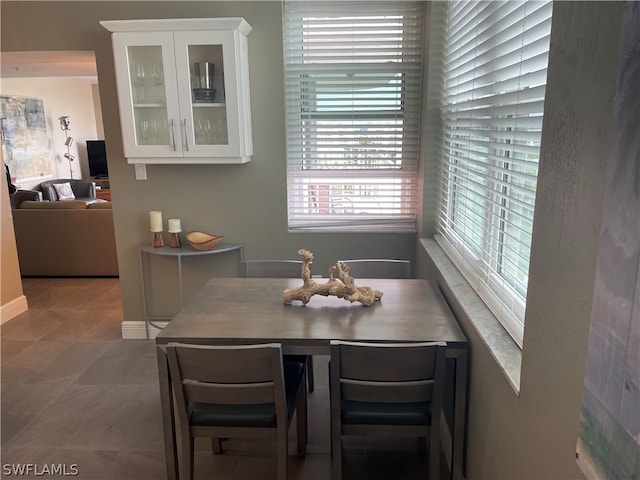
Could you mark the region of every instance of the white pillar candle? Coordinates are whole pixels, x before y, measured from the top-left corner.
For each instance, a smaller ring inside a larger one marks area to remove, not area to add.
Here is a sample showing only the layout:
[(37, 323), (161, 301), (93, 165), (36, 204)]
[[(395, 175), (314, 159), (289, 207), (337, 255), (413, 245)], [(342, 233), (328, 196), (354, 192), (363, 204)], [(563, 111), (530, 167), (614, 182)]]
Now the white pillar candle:
[(168, 222), (168, 232), (171, 233), (177, 233), (181, 232), (181, 224), (180, 219), (169, 219)]
[(153, 232), (161, 232), (163, 231), (162, 220), (162, 212), (160, 211), (151, 211), (149, 215), (150, 217), (150, 231)]

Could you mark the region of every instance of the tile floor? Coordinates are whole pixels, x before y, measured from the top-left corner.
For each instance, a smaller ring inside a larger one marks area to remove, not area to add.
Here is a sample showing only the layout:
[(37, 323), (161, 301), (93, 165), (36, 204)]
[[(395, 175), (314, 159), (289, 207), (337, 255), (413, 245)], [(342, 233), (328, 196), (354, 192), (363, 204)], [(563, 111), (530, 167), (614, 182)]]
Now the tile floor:
[[(23, 286), (30, 310), (1, 326), (1, 478), (65, 478), (77, 468), (77, 475), (71, 478), (110, 480), (157, 480), (165, 478), (163, 446), (154, 347), (153, 340), (121, 340), (122, 313), (118, 278), (77, 279), (64, 278), (54, 279), (24, 278)], [(414, 440), (387, 441), (379, 440), (362, 440), (356, 438), (344, 441), (343, 479), (394, 480), (428, 477), (427, 455), (416, 455)], [(234, 441), (228, 440), (223, 455), (211, 455), (208, 441), (196, 442), (195, 479), (251, 480), (276, 478), (275, 445), (254, 441)], [(289, 480), (314, 479), (330, 479), (329, 428), (329, 412), (327, 374), (328, 357), (315, 357), (316, 390), (309, 396), (309, 429), (308, 452), (304, 460), (295, 456), (295, 426), (291, 428)], [(7, 469), (21, 464), (37, 465), (40, 475), (10, 475)], [(67, 469), (62, 475), (42, 476), (43, 468), (53, 464)]]

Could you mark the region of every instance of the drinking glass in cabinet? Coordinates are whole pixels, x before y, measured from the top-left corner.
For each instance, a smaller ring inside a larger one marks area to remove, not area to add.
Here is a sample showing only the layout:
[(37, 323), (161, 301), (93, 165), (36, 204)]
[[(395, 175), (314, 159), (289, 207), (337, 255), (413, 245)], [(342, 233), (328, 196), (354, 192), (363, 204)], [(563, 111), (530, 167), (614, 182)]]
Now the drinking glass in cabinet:
[(146, 74), (145, 67), (143, 63), (135, 63), (132, 74), (133, 78), (133, 82), (135, 87), (135, 99), (136, 103), (144, 103), (146, 99), (145, 96), (145, 84)]
[(164, 104), (164, 73), (163, 68), (161, 64), (154, 63), (152, 67), (152, 77), (154, 85), (155, 93), (155, 97), (154, 101), (160, 104)]
[(218, 145), (224, 145), (228, 144), (228, 137), (227, 132), (226, 119), (218, 118), (215, 122), (215, 133), (212, 140), (212, 143)]
[(196, 143), (200, 145), (205, 145), (211, 143), (211, 123), (210, 119), (206, 118), (204, 119), (198, 119), (196, 122)]
[(160, 86), (164, 84), (164, 73), (161, 65), (154, 63), (153, 65), (153, 69), (152, 74), (153, 80), (156, 86)]
[(169, 136), (168, 123), (167, 119), (157, 119), (142, 119), (137, 122), (137, 134), (138, 144), (143, 145), (169, 145)]
[(139, 144), (148, 144), (149, 130), (149, 122), (146, 120), (141, 120), (139, 123), (138, 128), (138, 132)]
[(169, 143), (169, 139), (168, 124), (167, 119), (157, 120), (155, 119), (151, 121), (151, 129), (152, 133), (153, 143), (159, 145), (166, 145)]

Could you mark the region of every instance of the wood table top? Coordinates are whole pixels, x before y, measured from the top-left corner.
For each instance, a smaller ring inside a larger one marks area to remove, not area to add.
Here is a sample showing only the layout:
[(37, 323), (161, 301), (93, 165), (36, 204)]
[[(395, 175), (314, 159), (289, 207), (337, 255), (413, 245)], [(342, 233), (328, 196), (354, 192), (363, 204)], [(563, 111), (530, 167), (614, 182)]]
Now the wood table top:
[[(288, 305), (283, 304), (282, 293), (284, 289), (302, 286), (302, 279), (248, 278), (211, 278), (156, 337), (156, 344), (166, 344), (170, 342), (201, 343), (249, 343), (280, 342), (284, 345), (327, 347), (331, 339), (363, 341), (405, 342), (410, 341), (446, 341), (452, 346), (466, 348), (467, 341), (442, 295), (434, 283), (419, 279), (356, 279), (356, 286), (368, 286), (383, 292), (382, 300), (369, 307), (334, 297), (313, 296), (307, 305), (298, 302)], [(328, 279), (313, 279), (321, 284)]]

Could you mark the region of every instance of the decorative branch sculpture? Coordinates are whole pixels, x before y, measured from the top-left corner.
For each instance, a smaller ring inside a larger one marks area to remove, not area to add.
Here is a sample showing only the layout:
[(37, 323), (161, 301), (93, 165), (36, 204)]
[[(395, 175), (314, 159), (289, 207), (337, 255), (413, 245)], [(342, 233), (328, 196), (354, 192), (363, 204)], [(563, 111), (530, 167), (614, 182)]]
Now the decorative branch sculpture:
[[(302, 301), (304, 305), (309, 302), (312, 296), (317, 295), (328, 296), (330, 295), (342, 298), (352, 303), (357, 301), (361, 303), (365, 306), (371, 306), (376, 300), (380, 300), (384, 293), (367, 286), (361, 287), (356, 287), (354, 278), (349, 275), (349, 268), (347, 264), (342, 262), (337, 262), (329, 268), (329, 280), (325, 283), (321, 284), (314, 281), (311, 276), (310, 264), (314, 257), (313, 253), (305, 249), (299, 249), (298, 254), (302, 256), (303, 261), (301, 269), (301, 277), (303, 281), (303, 287), (286, 289), (283, 293), (283, 299), (285, 304), (290, 304), (295, 300)], [(337, 274), (337, 278), (333, 277)]]

